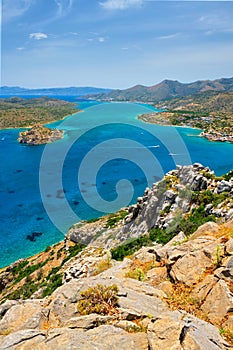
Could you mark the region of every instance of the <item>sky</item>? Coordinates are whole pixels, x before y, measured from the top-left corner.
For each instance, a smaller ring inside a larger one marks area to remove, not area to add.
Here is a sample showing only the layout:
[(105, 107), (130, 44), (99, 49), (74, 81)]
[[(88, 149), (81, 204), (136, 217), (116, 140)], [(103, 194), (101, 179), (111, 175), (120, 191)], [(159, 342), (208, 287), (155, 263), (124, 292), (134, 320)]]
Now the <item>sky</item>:
[(18, 86), (29, 88), (83, 86), (89, 86), (124, 89), (139, 84), (151, 86), (165, 79), (177, 80), (186, 83), (199, 80), (233, 77), (233, 1), (173, 1), (141, 0), (2, 0), (1, 37), (1, 85)]

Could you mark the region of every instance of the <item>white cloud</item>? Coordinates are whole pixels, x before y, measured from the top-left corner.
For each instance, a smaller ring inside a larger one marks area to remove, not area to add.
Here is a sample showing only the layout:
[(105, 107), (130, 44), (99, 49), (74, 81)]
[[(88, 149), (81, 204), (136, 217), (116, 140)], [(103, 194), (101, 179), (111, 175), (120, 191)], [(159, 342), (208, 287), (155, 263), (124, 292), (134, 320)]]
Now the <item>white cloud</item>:
[(29, 34), (29, 38), (32, 39), (39, 40), (48, 38), (48, 35), (44, 33), (38, 32), (37, 33), (33, 33)]
[(99, 3), (104, 9), (111, 10), (123, 10), (132, 7), (137, 7), (143, 4), (143, 0), (107, 0), (103, 2), (99, 2)]
[(17, 47), (16, 50), (21, 51), (25, 50), (25, 48), (23, 47)]
[(73, 4), (73, 0), (54, 0), (57, 6), (57, 17), (61, 17), (67, 15), (71, 9)]
[(34, 1), (35, 0), (6, 0), (2, 2), (2, 18), (5, 22), (6, 21), (22, 16), (25, 12), (27, 12), (29, 8), (33, 5)]
[(105, 42), (105, 38), (103, 37), (99, 37), (98, 40), (100, 42)]
[(78, 36), (79, 34), (80, 33), (74, 32), (69, 32), (70, 35)]
[(162, 40), (167, 40), (176, 38), (176, 37), (180, 36), (180, 33), (175, 33), (173, 34), (162, 36), (156, 38)]

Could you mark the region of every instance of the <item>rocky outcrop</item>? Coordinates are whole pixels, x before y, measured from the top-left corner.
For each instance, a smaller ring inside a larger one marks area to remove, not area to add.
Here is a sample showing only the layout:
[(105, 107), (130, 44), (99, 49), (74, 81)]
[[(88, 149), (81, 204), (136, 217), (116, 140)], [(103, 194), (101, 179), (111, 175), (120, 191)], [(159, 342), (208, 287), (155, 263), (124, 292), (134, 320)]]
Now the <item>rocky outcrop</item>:
[(228, 181), (216, 178), (208, 167), (205, 167), (198, 163), (191, 166), (177, 166), (177, 169), (167, 173), (162, 181), (154, 184), (151, 188), (147, 188), (143, 196), (138, 199), (137, 203), (129, 208), (129, 214), (125, 219), (125, 223), (122, 232), (131, 232), (132, 235), (139, 235), (150, 231), (154, 227), (158, 227), (169, 230), (175, 225), (177, 226), (184, 214), (189, 214), (194, 209), (199, 207), (194, 197), (196, 192), (208, 191), (214, 194), (226, 193), (226, 200), (222, 199), (219, 204), (212, 204), (210, 198), (208, 203), (205, 203), (205, 209), (206, 214), (215, 216), (219, 218), (223, 221), (233, 218), (233, 203), (232, 199), (233, 193), (233, 178)]
[[(100, 248), (88, 247), (64, 265), (63, 285), (45, 299), (38, 299), (7, 301), (0, 306), (0, 350), (31, 349), (94, 349), (146, 349), (157, 350), (164, 349), (207, 350), (231, 349), (231, 347), (219, 333), (218, 327), (232, 330), (232, 318), (233, 306), (232, 283), (233, 257), (231, 248), (233, 221), (221, 226), (211, 223), (203, 224), (187, 241), (181, 233), (163, 246), (159, 244), (147, 247), (143, 247), (130, 257), (120, 262), (111, 259), (110, 250)], [(82, 298), (82, 292), (97, 285), (111, 286), (116, 284), (118, 297), (117, 306), (114, 313), (103, 315), (92, 313), (88, 315), (81, 315), (77, 304)], [(140, 271), (140, 277), (132, 278), (132, 271)], [(99, 267), (104, 263), (106, 264), (104, 270)]]
[(50, 143), (62, 138), (64, 136), (64, 132), (61, 130), (55, 129), (51, 129), (47, 128), (40, 124), (35, 124), (32, 128), (26, 131), (22, 132), (19, 133), (19, 137), (18, 139), (19, 143), (21, 143), (29, 145), (38, 145)]
[[(180, 224), (184, 218), (188, 218), (194, 211), (203, 210), (201, 214), (204, 217), (209, 217), (221, 223), (233, 219), (233, 178), (227, 179), (216, 177), (210, 169), (198, 163), (188, 166), (177, 166), (178, 169), (168, 172), (162, 180), (153, 184), (151, 188), (146, 188), (143, 196), (138, 198), (137, 203), (125, 209), (129, 214), (115, 226), (109, 227), (105, 218), (99, 220), (92, 223), (82, 222), (72, 226), (67, 235), (67, 238), (75, 242), (110, 248), (122, 243), (129, 239), (136, 238), (144, 234), (148, 234), (152, 228), (159, 228), (165, 230), (168, 235), (174, 235), (181, 230)], [(189, 234), (188, 225), (185, 234)]]
[[(144, 196), (139, 198), (137, 204), (113, 216), (109, 216), (90, 223), (79, 223), (71, 228), (64, 242), (55, 248), (46, 250), (45, 257), (52, 265), (52, 270), (46, 271), (41, 255), (39, 259), (45, 269), (40, 271), (44, 278), (41, 288), (45, 288), (48, 280), (51, 289), (56, 281), (56, 272), (62, 278), (57, 289), (43, 299), (41, 291), (35, 291), (28, 300), (7, 300), (0, 305), (0, 350), (41, 349), (79, 349), (100, 350), (121, 349), (158, 350), (162, 349), (205, 350), (233, 349), (226, 339), (232, 343), (233, 327), (233, 240), (232, 236), (233, 226), (232, 214), (233, 210), (233, 180), (229, 176), (225, 178), (216, 178), (210, 170), (197, 163), (192, 166), (182, 166), (168, 173), (162, 181), (153, 185), (151, 189), (146, 189)], [(214, 215), (218, 222), (207, 222), (190, 235), (186, 235), (181, 231), (164, 245), (149, 241), (150, 245), (140, 248), (122, 261), (112, 259), (113, 253), (111, 249), (131, 238), (150, 233), (151, 228), (161, 228), (167, 233), (179, 220), (190, 215), (202, 205), (202, 215)], [(98, 314), (96, 310), (84, 315), (78, 305), (83, 299), (83, 293), (93, 287), (109, 287), (116, 286), (117, 300), (115, 307), (107, 312)], [(20, 279), (17, 270), (29, 262), (23, 260), (5, 269), (1, 276), (2, 290), (17, 276), (22, 290), (24, 283), (35, 281), (39, 271), (35, 271), (25, 279)], [(69, 258), (70, 254), (76, 246), (71, 242), (86, 243), (87, 247)], [(57, 256), (60, 266), (54, 264)], [(15, 287), (14, 282), (12, 286), (13, 292)], [(3, 295), (10, 296), (10, 292)], [(32, 267), (29, 263), (28, 270)]]

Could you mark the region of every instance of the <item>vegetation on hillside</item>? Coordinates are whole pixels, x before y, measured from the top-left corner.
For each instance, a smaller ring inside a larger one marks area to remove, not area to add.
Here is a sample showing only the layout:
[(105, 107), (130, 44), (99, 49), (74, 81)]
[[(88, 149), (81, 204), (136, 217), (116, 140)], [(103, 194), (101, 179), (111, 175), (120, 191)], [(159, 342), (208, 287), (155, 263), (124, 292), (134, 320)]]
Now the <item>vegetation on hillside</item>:
[(232, 129), (233, 131), (233, 92), (223, 92), (219, 93), (215, 92), (207, 92), (174, 99), (157, 104), (156, 107), (164, 110), (163, 112), (146, 114), (141, 115), (139, 118), (146, 122), (160, 124), (185, 126), (203, 129), (205, 133), (209, 133), (209, 139), (213, 141), (228, 141), (232, 142), (233, 136)]
[(27, 299), (37, 292), (39, 297), (45, 297), (49, 295), (60, 286), (62, 285), (63, 269), (64, 264), (83, 250), (85, 246), (81, 244), (74, 244), (70, 241), (68, 246), (64, 241), (51, 247), (47, 247), (45, 251), (31, 258), (19, 260), (6, 269), (2, 269), (2, 273), (0, 275), (0, 301), (1, 303), (8, 299), (14, 300), (15, 299)]
[(0, 128), (12, 128), (16, 127), (18, 128), (31, 126), (36, 123), (40, 123), (42, 124), (47, 123), (61, 119), (68, 115), (75, 114), (78, 110), (75, 108), (76, 104), (56, 99), (44, 97), (39, 98), (25, 99), (17, 97), (13, 97), (9, 98), (0, 98)]

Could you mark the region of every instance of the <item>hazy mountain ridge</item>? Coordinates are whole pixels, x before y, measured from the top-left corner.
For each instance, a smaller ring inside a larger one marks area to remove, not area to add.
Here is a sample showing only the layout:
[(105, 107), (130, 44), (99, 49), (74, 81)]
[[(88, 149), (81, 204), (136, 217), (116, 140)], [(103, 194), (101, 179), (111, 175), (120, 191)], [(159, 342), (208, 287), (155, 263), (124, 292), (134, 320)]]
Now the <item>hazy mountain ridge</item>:
[(99, 94), (88, 97), (93, 98), (107, 100), (135, 101), (152, 102), (158, 102), (172, 99), (191, 95), (199, 93), (204, 93), (209, 91), (218, 92), (224, 92), (233, 91), (233, 78), (221, 78), (213, 81), (209, 80), (198, 81), (190, 83), (182, 83), (178, 81), (169, 80), (165, 80), (155, 85), (149, 87), (142, 85), (137, 85), (127, 89), (123, 90), (114, 90), (106, 94)]
[(30, 89), (18, 87), (14, 87), (2, 86), (0, 89), (0, 95), (40, 95), (55, 96), (53, 95), (69, 96), (73, 95), (82, 96), (88, 94), (107, 93), (111, 91), (111, 89), (100, 88), (92, 87), (78, 87), (56, 88), (46, 88)]

